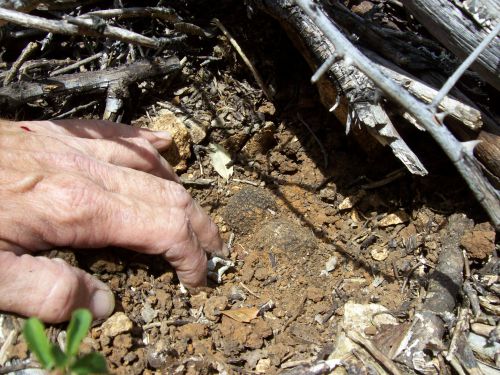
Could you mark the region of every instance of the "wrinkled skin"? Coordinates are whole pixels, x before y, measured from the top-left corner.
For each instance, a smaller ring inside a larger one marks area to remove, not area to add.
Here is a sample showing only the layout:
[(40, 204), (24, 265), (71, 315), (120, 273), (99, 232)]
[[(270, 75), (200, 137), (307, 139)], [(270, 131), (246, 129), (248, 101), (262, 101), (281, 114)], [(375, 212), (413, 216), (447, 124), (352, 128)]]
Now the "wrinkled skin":
[(189, 288), (204, 284), (206, 280), (206, 252), (222, 252), (224, 246), (216, 226), (182, 186), (172, 169), (158, 152), (167, 148), (172, 140), (167, 133), (150, 131), (102, 121), (68, 120), (67, 121), (13, 122), (0, 121), (0, 310), (31, 316), (53, 323), (68, 320), (72, 311), (78, 307), (88, 307), (96, 318), (107, 317), (114, 309), (114, 297), (107, 285), (81, 270), (71, 266), (62, 260), (36, 256), (36, 252), (61, 246), (87, 249), (117, 246), (148, 254), (162, 254), (175, 269), (181, 282)]

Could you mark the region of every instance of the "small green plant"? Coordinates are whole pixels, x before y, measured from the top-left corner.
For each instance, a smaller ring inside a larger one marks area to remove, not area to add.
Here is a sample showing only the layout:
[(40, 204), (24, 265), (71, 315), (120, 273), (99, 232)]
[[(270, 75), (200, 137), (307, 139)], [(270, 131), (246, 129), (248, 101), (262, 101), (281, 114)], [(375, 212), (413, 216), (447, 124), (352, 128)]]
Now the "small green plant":
[(45, 333), (45, 328), (42, 322), (36, 318), (29, 318), (26, 322), (23, 329), (23, 334), (29, 348), (36, 356), (43, 368), (50, 371), (55, 369), (58, 373), (83, 375), (92, 374), (100, 374), (107, 373), (107, 369), (105, 359), (101, 354), (94, 352), (81, 356), (77, 356), (79, 347), (81, 342), (88, 332), (92, 321), (92, 315), (87, 309), (78, 309), (73, 312), (67, 331), (65, 350), (64, 352), (56, 345), (50, 342)]

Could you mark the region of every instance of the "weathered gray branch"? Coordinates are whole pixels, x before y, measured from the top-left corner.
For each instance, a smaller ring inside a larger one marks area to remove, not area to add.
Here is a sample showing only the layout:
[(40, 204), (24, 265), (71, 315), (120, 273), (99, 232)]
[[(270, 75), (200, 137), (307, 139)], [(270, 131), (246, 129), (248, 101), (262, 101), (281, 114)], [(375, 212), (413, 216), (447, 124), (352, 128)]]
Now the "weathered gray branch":
[(438, 348), (443, 345), (441, 341), (445, 332), (445, 322), (450, 326), (459, 291), (462, 289), (464, 260), (460, 247), (460, 240), (465, 230), (472, 228), (472, 222), (461, 214), (455, 214), (450, 217), (448, 225), (441, 233), (442, 245), (437, 266), (431, 275), (425, 301), (420, 309), (416, 311), (411, 325), (400, 340), (400, 344), (392, 349), (389, 354), (395, 360), (425, 374), (437, 374), (435, 364), (429, 361), (425, 351), (432, 347)]
[(316, 24), (335, 47), (337, 55), (346, 58), (370, 78), (389, 98), (403, 107), (426, 129), (443, 149), (461, 174), (478, 200), (490, 217), (497, 230), (500, 230), (500, 201), (498, 192), (487, 181), (476, 163), (472, 153), (473, 149), (470, 144), (461, 144), (442, 123), (442, 119), (429, 107), (418, 101), (400, 86), (394, 82), (387, 79), (381, 71), (355, 47), (351, 43), (316, 4), (309, 0), (296, 0), (296, 2)]
[[(500, 8), (500, 3), (496, 0), (458, 1), (440, 0), (403, 0), (404, 5), (427, 30), (438, 40), (461, 59), (465, 59), (499, 22)], [(489, 45), (472, 66), (481, 76), (484, 80), (500, 90), (500, 43), (497, 41)], [(467, 8), (468, 4), (472, 8)]]
[(0, 106), (7, 106), (14, 107), (44, 97), (55, 97), (63, 95), (106, 92), (107, 90), (114, 91), (122, 87), (126, 88), (130, 83), (141, 81), (150, 77), (166, 75), (176, 72), (180, 69), (179, 59), (176, 56), (165, 59), (157, 59), (153, 61), (140, 61), (114, 68), (98, 71), (94, 71), (72, 74), (62, 75), (33, 82), (19, 82), (0, 88)]
[[(104, 24), (102, 30), (97, 29), (92, 19), (86, 18), (72, 18), (70, 23), (66, 20), (61, 21), (55, 20), (50, 20), (42, 17), (25, 14), (11, 9), (0, 8), (0, 20), (9, 22), (29, 28), (33, 28), (42, 30), (56, 34), (77, 35), (86, 35), (98, 37), (106, 37), (112, 39), (119, 40), (128, 43), (136, 44), (152, 48), (160, 48), (163, 44), (162, 40), (154, 38), (150, 38), (134, 32), (117, 27)], [(78, 20), (78, 25), (74, 23)]]
[[(428, 172), (418, 158), (407, 145), (399, 134), (389, 117), (380, 103), (376, 103), (377, 89), (369, 79), (353, 65), (348, 64), (342, 60), (332, 58), (335, 48), (329, 40), (325, 39), (318, 27), (297, 6), (292, 6), (290, 1), (285, 0), (275, 1), (265, 1), (253, 1), (260, 8), (278, 19), (300, 51), (313, 69), (317, 68), (322, 62), (331, 58), (328, 66), (329, 79), (320, 79), (317, 83), (318, 88), (323, 104), (329, 108), (332, 107), (337, 118), (346, 125), (347, 131), (350, 131), (351, 123), (355, 121), (363, 125), (369, 134), (382, 144), (391, 147), (394, 155), (400, 159), (411, 173), (424, 175)], [(339, 106), (340, 96), (346, 96), (348, 104), (345, 100)], [(337, 87), (334, 86), (333, 82), (337, 82)]]

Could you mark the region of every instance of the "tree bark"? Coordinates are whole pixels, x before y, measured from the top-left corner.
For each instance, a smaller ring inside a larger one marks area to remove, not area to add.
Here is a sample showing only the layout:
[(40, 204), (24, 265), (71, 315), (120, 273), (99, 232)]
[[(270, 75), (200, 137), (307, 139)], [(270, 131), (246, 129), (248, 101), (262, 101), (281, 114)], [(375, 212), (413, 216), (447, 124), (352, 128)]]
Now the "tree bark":
[[(492, 26), (499, 22), (498, 17), (500, 13), (500, 2), (493, 0), (477, 0), (473, 2), (465, 1), (433, 0), (403, 0), (403, 4), (428, 31), (459, 58), (464, 59), (474, 50), (492, 29)], [(483, 52), (471, 67), (486, 81), (500, 91), (500, 44), (497, 37)], [(475, 7), (468, 7), (468, 3), (473, 3)]]

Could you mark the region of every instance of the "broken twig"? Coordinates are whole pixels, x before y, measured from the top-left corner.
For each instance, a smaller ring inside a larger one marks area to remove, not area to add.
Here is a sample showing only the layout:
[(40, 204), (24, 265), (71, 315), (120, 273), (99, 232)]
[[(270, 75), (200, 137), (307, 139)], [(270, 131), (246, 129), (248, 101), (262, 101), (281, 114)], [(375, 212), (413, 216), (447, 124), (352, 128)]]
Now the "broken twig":
[(244, 62), (250, 70), (255, 79), (267, 98), (272, 99), (271, 93), (264, 82), (259, 73), (243, 51), (239, 45), (222, 23), (218, 19), (214, 18), (212, 21), (224, 34), (240, 56)]

